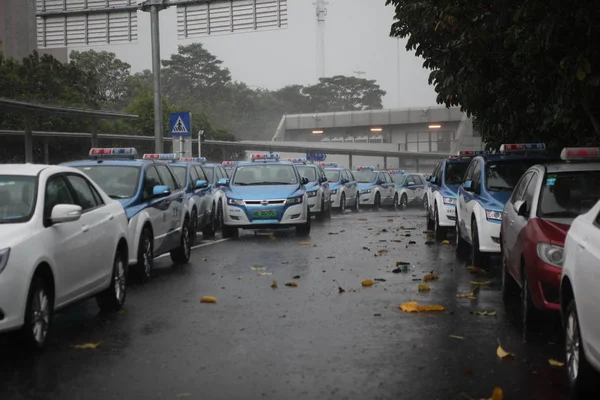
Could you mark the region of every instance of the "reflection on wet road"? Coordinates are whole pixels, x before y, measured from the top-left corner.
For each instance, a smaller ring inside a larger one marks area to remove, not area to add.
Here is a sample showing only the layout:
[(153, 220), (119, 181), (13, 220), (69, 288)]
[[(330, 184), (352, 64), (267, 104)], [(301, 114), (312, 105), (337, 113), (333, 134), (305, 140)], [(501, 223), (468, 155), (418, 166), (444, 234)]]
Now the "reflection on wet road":
[[(413, 208), (405, 212), (385, 211), (336, 216), (328, 222), (315, 222), (309, 239), (298, 239), (292, 230), (257, 234), (245, 230), (239, 238), (203, 246), (193, 251), (191, 264), (171, 268), (168, 256), (157, 260), (156, 278), (146, 285), (131, 285), (125, 311), (116, 315), (99, 315), (93, 299), (57, 315), (47, 351), (39, 356), (13, 349), (7, 340), (0, 338), (0, 399), (163, 399), (178, 398), (226, 400), (267, 398), (278, 399), (461, 399), (490, 397), (494, 386), (503, 388), (506, 400), (566, 400), (564, 370), (549, 365), (548, 359), (562, 360), (561, 341), (556, 319), (549, 321), (538, 338), (524, 344), (515, 318), (501, 303), (499, 267), (491, 267), (488, 272), (470, 273), (466, 261), (456, 259), (453, 246), (438, 243), (426, 246), (423, 211)], [(446, 312), (404, 313), (397, 306), (408, 301), (445, 306)], [(440, 279), (428, 283), (432, 291), (419, 293), (417, 288), (423, 276), (433, 271)], [(492, 282), (481, 287), (475, 299), (459, 298), (455, 295), (474, 291), (470, 281)], [(500, 360), (496, 354), (499, 341), (505, 350), (515, 354), (515, 360)], [(411, 263), (407, 272), (393, 273), (397, 260)], [(74, 349), (73, 345), (99, 342), (96, 349)], [(199, 303), (202, 296), (216, 296), (217, 304)], [(496, 316), (475, 315), (476, 311), (496, 311)], [(364, 279), (377, 280), (372, 287), (361, 287)], [(298, 287), (284, 286), (288, 281), (297, 281)], [(277, 288), (270, 288), (273, 280), (277, 280)], [(338, 285), (346, 291), (339, 294)]]

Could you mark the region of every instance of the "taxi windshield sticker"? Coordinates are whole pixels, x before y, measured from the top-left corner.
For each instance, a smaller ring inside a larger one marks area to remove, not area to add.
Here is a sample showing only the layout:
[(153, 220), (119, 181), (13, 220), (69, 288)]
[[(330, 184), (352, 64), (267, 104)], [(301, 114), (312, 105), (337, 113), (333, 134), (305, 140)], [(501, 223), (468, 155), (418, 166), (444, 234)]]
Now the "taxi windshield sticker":
[(548, 175), (548, 176), (546, 180), (546, 186), (554, 186), (556, 183), (556, 179), (557, 175)]

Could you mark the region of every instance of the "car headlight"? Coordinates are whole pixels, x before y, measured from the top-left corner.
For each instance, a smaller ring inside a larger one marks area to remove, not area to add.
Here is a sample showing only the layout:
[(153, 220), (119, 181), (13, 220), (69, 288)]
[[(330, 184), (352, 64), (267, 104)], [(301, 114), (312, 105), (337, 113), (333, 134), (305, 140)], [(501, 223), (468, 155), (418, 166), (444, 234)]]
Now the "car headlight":
[(299, 204), (303, 202), (303, 196), (299, 196), (299, 197), (288, 198), (286, 201), (286, 204), (289, 205), (295, 204)]
[(456, 198), (444, 197), (443, 198), (443, 203), (450, 205), (456, 205)]
[(316, 189), (315, 191), (311, 191), (307, 192), (308, 197), (313, 197), (317, 196), (318, 191)]
[(336, 188), (335, 190), (331, 190), (330, 193), (333, 195), (337, 194), (338, 190)]
[(227, 198), (227, 204), (229, 205), (233, 205), (240, 206), (244, 205), (244, 201), (240, 199)]
[(7, 264), (10, 252), (10, 248), (6, 248), (2, 250), (0, 250), (0, 273), (4, 270)]
[(368, 194), (372, 192), (372, 189), (364, 189), (360, 191), (360, 194)]
[(502, 212), (491, 210), (486, 210), (486, 218), (491, 220), (500, 221), (502, 220)]
[(538, 257), (543, 261), (548, 264), (552, 265), (559, 268), (563, 268), (564, 254), (564, 247), (548, 243), (538, 243), (537, 249)]

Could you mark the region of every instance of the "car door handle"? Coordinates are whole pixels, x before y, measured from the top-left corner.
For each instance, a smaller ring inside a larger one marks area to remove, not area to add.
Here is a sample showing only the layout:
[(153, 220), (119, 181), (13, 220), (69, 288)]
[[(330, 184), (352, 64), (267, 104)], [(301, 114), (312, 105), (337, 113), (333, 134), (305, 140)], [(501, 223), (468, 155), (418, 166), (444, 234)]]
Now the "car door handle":
[(82, 231), (84, 232), (88, 232), (89, 228), (89, 226), (85, 225), (82, 226)]

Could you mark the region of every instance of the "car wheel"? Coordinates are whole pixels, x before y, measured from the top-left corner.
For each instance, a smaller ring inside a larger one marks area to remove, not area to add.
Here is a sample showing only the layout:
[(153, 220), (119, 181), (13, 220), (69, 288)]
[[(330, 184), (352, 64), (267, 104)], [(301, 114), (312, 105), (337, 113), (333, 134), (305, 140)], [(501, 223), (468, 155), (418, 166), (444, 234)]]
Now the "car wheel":
[(439, 225), (439, 213), (438, 209), (437, 204), (435, 204), (434, 209), (435, 209), (434, 213), (435, 217), (434, 224), (434, 236), (436, 240), (444, 240), (446, 237), (447, 231), (446, 227), (443, 227)]
[(109, 287), (99, 294), (96, 298), (99, 308), (104, 311), (117, 311), (121, 309), (125, 302), (126, 297), (127, 255), (118, 249), (114, 260), (111, 281)]
[(190, 229), (190, 223), (188, 218), (186, 218), (182, 226), (180, 238), (180, 246), (170, 252), (171, 260), (176, 264), (184, 264), (188, 262), (191, 256), (192, 239)]
[(225, 238), (232, 238), (237, 236), (239, 232), (238, 228), (225, 225), (223, 212), (221, 212), (220, 217), (220, 222), (222, 233), (222, 237)]
[(325, 203), (324, 199), (322, 199), (321, 204), (321, 210), (316, 215), (316, 219), (320, 221), (324, 220), (326, 216), (325, 213), (326, 213), (325, 208)]
[(566, 307), (564, 328), (565, 346), (565, 355), (568, 384), (572, 398), (591, 398), (587, 396), (598, 393), (598, 389), (596, 385), (599, 375), (589, 363), (586, 357), (581, 336), (581, 332), (575, 300), (573, 298)]
[(517, 284), (510, 274), (508, 268), (508, 261), (505, 255), (502, 251), (502, 278), (501, 287), (503, 299), (505, 302), (517, 296), (519, 292), (519, 288)]
[(221, 200), (217, 208), (217, 213), (215, 216), (215, 231), (221, 231), (223, 228), (223, 223), (224, 219), (223, 212), (223, 206)]
[(472, 237), (471, 256), (471, 260), (473, 265), (481, 268), (486, 266), (487, 256), (486, 254), (481, 252), (479, 248), (479, 239), (477, 224), (474, 219), (472, 222)]
[(342, 214), (344, 214), (346, 210), (346, 200), (345, 193), (343, 193), (341, 194), (340, 203), (340, 210)]
[(535, 307), (532, 300), (530, 290), (527, 274), (527, 270), (525, 266), (522, 267), (522, 272), (521, 303), (521, 320), (523, 337), (524, 341), (528, 339), (530, 334), (535, 330), (535, 322), (539, 313)]
[(216, 227), (218, 224), (216, 217), (216, 211), (213, 207), (213, 209), (211, 212), (210, 219), (210, 223), (204, 227), (203, 228), (202, 230), (203, 238), (214, 238), (216, 229)]
[(311, 229), (311, 220), (310, 211), (307, 207), (306, 214), (307, 212), (307, 222), (301, 225), (296, 226), (296, 235), (299, 237), (306, 237), (310, 235)]
[(152, 272), (154, 259), (153, 252), (153, 243), (154, 239), (151, 230), (146, 226), (141, 233), (138, 249), (137, 263), (134, 268), (134, 271), (139, 280), (143, 283), (147, 282), (150, 280)]
[(197, 231), (198, 223), (197, 218), (198, 220), (197, 214), (197, 210), (194, 208), (192, 211), (190, 223), (190, 236), (191, 244), (194, 244), (196, 240), (197, 236)]
[(434, 227), (434, 222), (431, 216), (430, 211), (428, 204), (428, 202), (426, 196), (425, 196), (424, 200), (425, 204), (426, 214), (427, 224), (427, 228), (428, 230), (432, 230)]
[(24, 324), (19, 334), (19, 339), (22, 339), (27, 347), (36, 350), (43, 350), (48, 337), (54, 309), (54, 301), (50, 285), (40, 276), (36, 276), (32, 282), (28, 295), (25, 315)]
[(399, 201), (397, 193), (394, 196), (392, 206), (396, 211), (400, 206)]
[(353, 210), (354, 212), (359, 213), (360, 211), (360, 198), (358, 194), (356, 196), (355, 206)]
[(327, 209), (325, 217), (328, 219), (332, 218), (331, 217), (332, 207), (331, 199), (330, 197), (327, 207)]
[(374, 209), (377, 210), (381, 207), (381, 199), (379, 191), (378, 193), (376, 193), (374, 201)]
[(406, 194), (403, 194), (400, 200), (400, 207), (402, 210), (406, 210), (408, 207), (408, 199)]
[(455, 225), (455, 250), (457, 255), (462, 256), (468, 254), (468, 242), (467, 242), (462, 238), (457, 218)]

